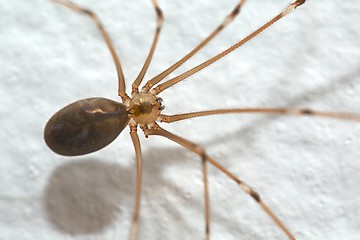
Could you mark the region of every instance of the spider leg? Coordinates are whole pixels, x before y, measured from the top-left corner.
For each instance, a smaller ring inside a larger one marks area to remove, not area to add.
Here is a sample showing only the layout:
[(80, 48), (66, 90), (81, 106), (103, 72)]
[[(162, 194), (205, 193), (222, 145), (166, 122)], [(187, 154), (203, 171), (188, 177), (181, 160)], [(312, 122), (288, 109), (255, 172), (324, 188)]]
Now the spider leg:
[(187, 113), (172, 115), (160, 115), (158, 121), (169, 123), (187, 119), (204, 116), (223, 114), (237, 113), (246, 114), (252, 113), (271, 114), (285, 115), (306, 116), (312, 116), (326, 118), (330, 118), (346, 120), (360, 121), (360, 114), (353, 113), (349, 113), (329, 112), (313, 110), (305, 108), (297, 108), (299, 109), (293, 108), (234, 108), (232, 109), (222, 109), (203, 111)]
[(217, 61), (238, 48), (255, 37), (270, 26), (294, 10), (305, 2), (305, 0), (297, 0), (290, 4), (282, 11), (277, 15), (269, 21), (256, 30), (227, 49), (204, 62), (198, 65), (183, 73), (178, 76), (168, 80), (161, 84), (157, 85), (154, 89), (155, 94), (158, 94), (162, 92), (166, 89), (189, 77)]
[(254, 199), (265, 212), (287, 236), (291, 240), (297, 240), (293, 235), (282, 222), (270, 209), (262, 200), (259, 194), (253, 190), (250, 186), (245, 183), (221, 165), (216, 161), (207, 155), (207, 154), (203, 148), (196, 144), (177, 135), (171, 133), (165, 130), (158, 126), (148, 130), (148, 135), (159, 135), (169, 139), (170, 140), (177, 143), (198, 155), (204, 160), (210, 163), (230, 178), (238, 184), (241, 189)]
[(137, 240), (138, 224), (139, 216), (141, 203), (142, 181), (142, 157), (140, 143), (139, 138), (137, 132), (137, 125), (133, 125), (129, 124), (130, 128), (130, 134), (133, 144), (135, 150), (136, 158), (136, 169), (137, 167), (136, 176), (136, 187), (135, 204), (132, 223), (130, 233), (129, 240)]
[(118, 95), (122, 98), (123, 102), (129, 98), (126, 93), (125, 79), (123, 73), (120, 61), (118, 56), (115, 50), (109, 35), (106, 31), (103, 25), (96, 14), (92, 11), (88, 9), (84, 8), (81, 7), (69, 1), (61, 0), (51, 0), (54, 2), (62, 5), (76, 12), (82, 13), (85, 14), (91, 18), (96, 24), (111, 54), (116, 67), (118, 78)]
[(220, 25), (206, 38), (197, 46), (194, 49), (181, 59), (167, 69), (148, 81), (144, 87), (145, 90), (149, 91), (152, 87), (153, 86), (158, 83), (167, 76), (175, 70), (189, 59), (201, 49), (229, 24), (239, 13), (242, 7), (245, 2), (245, 0), (240, 0), (233, 10), (229, 13)]
[(154, 53), (162, 27), (164, 21), (164, 17), (162, 11), (159, 7), (157, 1), (158, 0), (152, 0), (153, 5), (155, 9), (157, 20), (157, 24), (153, 41), (149, 52), (146, 60), (138, 76), (135, 80), (132, 85), (132, 93), (136, 93), (138, 92), (138, 88), (142, 81), (148, 68)]

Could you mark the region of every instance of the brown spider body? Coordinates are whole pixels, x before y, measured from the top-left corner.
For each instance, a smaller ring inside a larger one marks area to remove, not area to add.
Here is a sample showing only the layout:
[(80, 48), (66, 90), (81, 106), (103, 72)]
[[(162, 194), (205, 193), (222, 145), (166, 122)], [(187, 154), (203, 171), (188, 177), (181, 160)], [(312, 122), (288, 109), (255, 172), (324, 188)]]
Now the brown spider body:
[(126, 126), (129, 121), (125, 105), (114, 101), (103, 98), (90, 98), (77, 101), (63, 108), (52, 116), (46, 125), (44, 132), (44, 137), (47, 144), (53, 151), (61, 155), (70, 156), (82, 155), (96, 151), (106, 146), (114, 140)]

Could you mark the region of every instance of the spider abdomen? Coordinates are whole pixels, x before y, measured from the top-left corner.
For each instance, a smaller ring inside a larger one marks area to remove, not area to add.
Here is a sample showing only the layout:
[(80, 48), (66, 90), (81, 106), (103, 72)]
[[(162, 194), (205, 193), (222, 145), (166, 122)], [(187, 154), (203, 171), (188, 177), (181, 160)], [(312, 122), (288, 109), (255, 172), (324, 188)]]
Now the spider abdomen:
[(45, 141), (51, 150), (61, 155), (70, 156), (82, 155), (96, 151), (106, 146), (114, 140), (126, 126), (129, 121), (129, 117), (127, 114), (125, 105), (105, 98), (89, 98), (87, 99), (83, 99), (70, 104), (60, 110), (50, 118), (46, 125), (44, 133)]

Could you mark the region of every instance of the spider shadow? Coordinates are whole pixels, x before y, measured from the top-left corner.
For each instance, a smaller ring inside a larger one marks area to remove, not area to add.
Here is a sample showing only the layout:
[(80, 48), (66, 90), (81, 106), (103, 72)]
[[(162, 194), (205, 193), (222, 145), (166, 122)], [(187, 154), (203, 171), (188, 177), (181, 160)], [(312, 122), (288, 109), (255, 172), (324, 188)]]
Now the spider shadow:
[(49, 179), (43, 194), (43, 206), (46, 213), (47, 220), (59, 231), (72, 235), (86, 235), (100, 232), (116, 220), (116, 216), (119, 211), (119, 202), (129, 202), (129, 193), (131, 190), (127, 184), (121, 184), (131, 177), (129, 171), (120, 165), (107, 163), (96, 159), (86, 158), (81, 160), (73, 160), (58, 167), (53, 171)]
[[(194, 232), (194, 228), (192, 218), (195, 217), (198, 226), (200, 226), (199, 232), (201, 235), (205, 219), (203, 193), (203, 186), (201, 170), (201, 158), (198, 156), (181, 147), (166, 147), (164, 148), (159, 148), (155, 151), (147, 151), (143, 153), (144, 159), (143, 167), (144, 171), (144, 190), (150, 190), (152, 196), (162, 194), (162, 191), (165, 191), (167, 195), (172, 195), (177, 203), (170, 202), (169, 205), (164, 203), (161, 208), (166, 207), (167, 223), (172, 222), (184, 228), (177, 232), (177, 237), (186, 238), (188, 232)], [(231, 220), (227, 219), (228, 214), (226, 210), (217, 210), (215, 207), (212, 211), (212, 218), (220, 220), (218, 221), (226, 222), (221, 231), (227, 232), (233, 232), (234, 228), (238, 232), (250, 232), (251, 236), (256, 236), (256, 232), (251, 232), (251, 228), (245, 224), (242, 224), (236, 219)], [(176, 170), (176, 176), (170, 180), (163, 173), (167, 172), (167, 165)], [(178, 208), (178, 204), (187, 209), (191, 209), (191, 216), (184, 214), (183, 210)], [(196, 191), (189, 194), (187, 187), (191, 180), (187, 179), (193, 179), (196, 181), (191, 185), (191, 189)], [(150, 199), (153, 197), (145, 195), (144, 198)], [(184, 196), (195, 195), (184, 199)], [(160, 206), (156, 211), (161, 211)], [(156, 226), (151, 227), (156, 229)]]
[[(355, 81), (357, 80), (358, 76), (360, 76), (360, 67), (352, 72), (341, 77), (342, 78), (335, 79), (326, 84), (315, 88), (292, 98), (288, 99), (286, 103), (281, 104), (282, 107), (287, 108), (293, 108), (305, 103), (310, 102), (323, 97), (330, 94), (336, 90), (344, 89)], [(241, 139), (246, 139), (246, 144), (244, 141), (243, 143), (246, 147), (246, 149), (251, 149), (254, 140), (251, 136), (255, 129), (260, 129), (270, 124), (275, 121), (284, 116), (278, 115), (268, 116), (259, 116), (259, 118), (253, 121), (247, 126), (236, 131), (232, 130), (225, 133), (226, 137), (226, 141), (239, 141), (239, 136), (241, 136)], [(207, 147), (215, 145), (219, 143), (218, 137), (210, 140), (204, 143)], [(274, 93), (275, 96), (278, 93)], [(336, 89), (333, 87), (336, 86)]]
[[(123, 218), (130, 224), (134, 204), (135, 188), (135, 160), (133, 166), (125, 167), (115, 163), (109, 163), (98, 159), (84, 158), (83, 159), (73, 160), (56, 168), (51, 175), (43, 194), (43, 207), (46, 213), (46, 218), (55, 229), (68, 235), (78, 236), (96, 234), (102, 232)], [(183, 196), (187, 194), (186, 189), (181, 187), (182, 178), (172, 182), (163, 174), (166, 170), (166, 166), (176, 167), (185, 174), (188, 168), (194, 167), (187, 164), (195, 159), (186, 160), (189, 154), (184, 149), (175, 147), (157, 149), (157, 151), (144, 151), (142, 210), (140, 214), (140, 222), (139, 239), (142, 233), (141, 229), (151, 228), (160, 230), (163, 226), (152, 223), (148, 216), (144, 216), (143, 212), (147, 214), (146, 207), (151, 204), (151, 199), (157, 196), (171, 195), (175, 199), (179, 199), (180, 205), (183, 200)], [(166, 199), (154, 199), (158, 206), (152, 207), (149, 214), (163, 211), (167, 218), (166, 222), (176, 223), (175, 230), (178, 225), (182, 227), (179, 237), (183, 233), (185, 238), (188, 233), (194, 231), (194, 226), (190, 223), (187, 215), (179, 208), (177, 204)], [(185, 202), (186, 208), (191, 210), (193, 215), (204, 216), (202, 193), (202, 186), (198, 187), (197, 196)], [(226, 229), (240, 229), (242, 233), (250, 230), (245, 225), (241, 225), (234, 221), (227, 220)], [(193, 162), (198, 169), (201, 178), (201, 159)], [(225, 216), (216, 216), (223, 211), (214, 211), (213, 216), (223, 220)], [(203, 226), (204, 218), (199, 216), (199, 225)]]

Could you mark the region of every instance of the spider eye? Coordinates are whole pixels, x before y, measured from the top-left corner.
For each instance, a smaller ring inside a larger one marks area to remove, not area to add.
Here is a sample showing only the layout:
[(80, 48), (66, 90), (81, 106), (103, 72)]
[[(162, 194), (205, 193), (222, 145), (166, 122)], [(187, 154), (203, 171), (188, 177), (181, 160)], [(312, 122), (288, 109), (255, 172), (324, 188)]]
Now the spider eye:
[(73, 156), (90, 153), (98, 150), (110, 144), (121, 132), (125, 127), (129, 121), (129, 117), (127, 114), (125, 105), (105, 98), (89, 98), (74, 102), (60, 110), (52, 116), (45, 126), (44, 137), (45, 141), (49, 148), (60, 155)]

